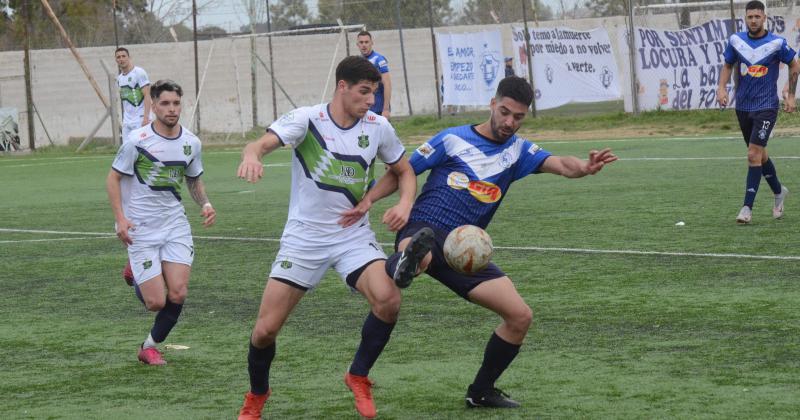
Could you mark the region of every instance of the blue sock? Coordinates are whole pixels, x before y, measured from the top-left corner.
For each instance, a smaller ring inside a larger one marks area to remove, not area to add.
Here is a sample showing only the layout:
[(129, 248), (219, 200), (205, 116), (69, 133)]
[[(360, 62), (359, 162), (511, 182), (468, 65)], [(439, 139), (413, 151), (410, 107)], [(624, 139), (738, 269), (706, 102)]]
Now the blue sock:
[(385, 270), (387, 274), (390, 278), (393, 278), (395, 272), (400, 258), (402, 254), (402, 250), (398, 252), (396, 252), (387, 258), (385, 265)]
[(780, 194), (782, 189), (781, 184), (778, 179), (775, 167), (770, 158), (762, 165), (762, 172), (765, 179), (769, 185), (771, 189), (774, 194)]
[(275, 343), (265, 348), (261, 349), (254, 346), (251, 341), (249, 345), (248, 362), (248, 370), (250, 379), (251, 393), (259, 395), (266, 394), (269, 388), (269, 371), (276, 352), (276, 347)]
[(361, 342), (349, 370), (350, 374), (361, 376), (367, 376), (371, 368), (381, 353), (388, 342), (395, 323), (390, 324), (381, 320), (371, 312), (370, 312), (365, 321), (361, 331), (362, 338)]
[(134, 289), (136, 297), (140, 300), (143, 305), (144, 303), (143, 294), (142, 296), (141, 290), (138, 284), (134, 282)]
[(164, 341), (171, 330), (176, 324), (182, 310), (183, 304), (177, 304), (172, 302), (167, 298), (165, 306), (157, 313), (154, 324), (151, 330), (151, 335), (156, 343), (160, 343)]
[(756, 195), (758, 190), (762, 175), (762, 166), (749, 166), (748, 171), (746, 185), (746, 190), (744, 202), (744, 205), (749, 207), (752, 209)]
[(521, 346), (506, 342), (495, 333), (493, 333), (485, 349), (483, 362), (479, 370), (473, 383), (469, 388), (472, 391), (481, 391), (494, 388), (495, 382), (518, 354)]

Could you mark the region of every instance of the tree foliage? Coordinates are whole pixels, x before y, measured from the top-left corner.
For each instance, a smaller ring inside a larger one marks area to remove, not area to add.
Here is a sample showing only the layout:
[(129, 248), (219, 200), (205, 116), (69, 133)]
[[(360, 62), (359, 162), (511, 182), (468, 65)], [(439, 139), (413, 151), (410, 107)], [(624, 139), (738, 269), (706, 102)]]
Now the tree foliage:
[[(517, 22), (522, 22), (522, 1), (474, 0), (467, 0), (465, 6), (456, 19), (457, 24), (469, 25)], [(529, 0), (524, 0), (529, 2), (527, 10), (527, 18), (530, 22), (534, 20), (534, 11), (536, 20), (550, 20), (553, 16), (553, 12), (551, 8), (540, 1), (542, 0), (535, 0), (535, 9)]]
[[(317, 20), (321, 23), (330, 23), (335, 24), (338, 18), (346, 24), (365, 24), (368, 30), (397, 29), (396, 2), (399, 2), (402, 24), (404, 28), (425, 27), (430, 25), (428, 0), (399, 0), (369, 1), (357, 0), (353, 1), (333, 0), (318, 0), (319, 16)], [(439, 26), (449, 21), (453, 14), (449, 0), (431, 0), (433, 11), (433, 26)]]

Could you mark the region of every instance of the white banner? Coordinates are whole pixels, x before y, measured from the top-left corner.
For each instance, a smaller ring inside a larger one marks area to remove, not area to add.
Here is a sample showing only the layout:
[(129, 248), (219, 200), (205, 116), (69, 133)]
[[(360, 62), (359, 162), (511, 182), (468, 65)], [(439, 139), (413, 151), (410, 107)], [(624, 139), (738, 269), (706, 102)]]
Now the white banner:
[[(679, 110), (718, 108), (716, 93), (720, 73), (724, 60), (723, 53), (730, 34), (730, 19), (713, 19), (697, 26), (681, 30), (664, 30), (648, 28), (635, 28), (635, 50), (636, 70), (639, 83), (638, 97), (640, 110), (672, 109)], [(768, 30), (783, 37), (786, 27), (783, 16), (769, 16), (766, 26)], [(627, 45), (626, 28), (619, 28), (620, 45)], [(728, 86), (730, 101), (728, 107), (735, 107), (732, 81)], [(778, 86), (782, 87), (786, 80), (786, 71), (781, 71)], [(738, 20), (736, 31), (744, 31), (743, 20)], [(796, 41), (789, 38), (789, 44), (794, 45)]]
[[(598, 102), (621, 99), (619, 84), (618, 70), (607, 31), (602, 28), (586, 31), (578, 31), (568, 28), (529, 28), (536, 104), (536, 109), (550, 109), (572, 102)], [(527, 78), (528, 72), (525, 48), (524, 27), (512, 27), (512, 40), (515, 53), (515, 73), (519, 76)]]
[(498, 84), (504, 75), (503, 71), (502, 40), (500, 31), (488, 31), (484, 32), (451, 34), (437, 33), (436, 37), (439, 56), (441, 58), (443, 105), (468, 105), (487, 106), (494, 95)]

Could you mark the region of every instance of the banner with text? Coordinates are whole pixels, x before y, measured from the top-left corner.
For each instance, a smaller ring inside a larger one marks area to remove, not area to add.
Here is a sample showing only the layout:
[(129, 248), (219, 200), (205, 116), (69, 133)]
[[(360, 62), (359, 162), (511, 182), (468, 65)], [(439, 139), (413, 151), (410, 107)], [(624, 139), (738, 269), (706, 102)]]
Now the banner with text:
[[(716, 98), (716, 91), (720, 73), (724, 60), (723, 53), (731, 32), (730, 19), (713, 19), (697, 26), (681, 30), (664, 30), (648, 28), (636, 28), (634, 33), (636, 70), (639, 83), (638, 97), (640, 110), (670, 109), (681, 110), (719, 108)], [(782, 37), (786, 29), (784, 16), (769, 16), (766, 26), (769, 31)], [(620, 45), (627, 45), (626, 28), (619, 28)], [(728, 85), (730, 101), (728, 107), (735, 107), (732, 80)], [(786, 80), (785, 71), (781, 71), (778, 86), (783, 86)], [(745, 30), (743, 21), (737, 18), (736, 31)], [(790, 40), (790, 45), (794, 44), (794, 40)]]
[(438, 52), (441, 59), (443, 105), (468, 105), (487, 106), (494, 95), (499, 82), (503, 77), (502, 37), (499, 31), (485, 31), (487, 32), (449, 34), (441, 33), (436, 34)]
[[(602, 28), (586, 31), (579, 31), (562, 27), (556, 28), (529, 28), (536, 104), (536, 109), (550, 109), (572, 102), (598, 102), (620, 99), (621, 95), (618, 79), (618, 69), (607, 31)], [(515, 53), (515, 74), (527, 78), (528, 74), (526, 47), (523, 27), (512, 27), (512, 40)]]

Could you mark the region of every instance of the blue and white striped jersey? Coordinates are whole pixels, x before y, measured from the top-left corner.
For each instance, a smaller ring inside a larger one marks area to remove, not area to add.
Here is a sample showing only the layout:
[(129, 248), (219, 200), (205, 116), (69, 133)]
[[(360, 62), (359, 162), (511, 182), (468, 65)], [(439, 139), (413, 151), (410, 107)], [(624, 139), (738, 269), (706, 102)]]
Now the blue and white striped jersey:
[(738, 62), (741, 77), (735, 96), (737, 110), (746, 111), (755, 111), (767, 109), (776, 109), (780, 106), (777, 91), (780, 62), (788, 64), (794, 59), (796, 52), (788, 45), (786, 40), (769, 32), (761, 38), (751, 38), (746, 31), (732, 34), (723, 55), (726, 63), (733, 65)]
[(551, 154), (533, 143), (514, 135), (502, 144), (491, 141), (478, 133), (473, 126), (467, 125), (446, 129), (418, 148), (409, 160), (417, 175), (427, 170), (431, 171), (413, 207), (409, 221), (422, 221), (448, 231), (466, 223), (486, 228), (503, 198), (508, 191), (511, 183), (529, 174), (537, 172), (542, 164)]
[[(382, 55), (373, 50), (370, 54), (364, 57), (374, 65), (378, 69), (381, 74), (388, 73), (389, 69), (387, 59)], [(380, 115), (384, 108), (384, 86), (381, 81), (375, 93), (375, 102), (370, 110)]]

